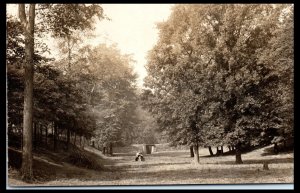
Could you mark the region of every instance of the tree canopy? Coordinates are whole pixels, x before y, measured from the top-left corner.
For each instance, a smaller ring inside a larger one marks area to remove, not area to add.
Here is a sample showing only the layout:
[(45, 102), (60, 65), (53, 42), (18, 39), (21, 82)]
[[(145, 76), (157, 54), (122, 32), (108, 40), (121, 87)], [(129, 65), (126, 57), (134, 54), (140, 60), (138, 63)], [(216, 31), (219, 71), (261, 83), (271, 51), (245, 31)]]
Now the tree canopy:
[[(293, 132), (292, 118), (293, 47), (293, 38), (292, 5), (210, 5), (175, 5), (172, 13), (167, 21), (158, 24), (160, 34), (158, 42), (149, 53), (147, 67), (148, 75), (145, 81), (145, 86), (149, 88), (144, 93), (144, 104), (156, 117), (161, 130), (167, 131), (175, 144), (208, 144), (212, 145), (229, 144), (240, 147), (267, 143), (284, 130)], [(270, 50), (276, 50), (275, 54)], [(287, 30), (285, 34), (281, 32)]]

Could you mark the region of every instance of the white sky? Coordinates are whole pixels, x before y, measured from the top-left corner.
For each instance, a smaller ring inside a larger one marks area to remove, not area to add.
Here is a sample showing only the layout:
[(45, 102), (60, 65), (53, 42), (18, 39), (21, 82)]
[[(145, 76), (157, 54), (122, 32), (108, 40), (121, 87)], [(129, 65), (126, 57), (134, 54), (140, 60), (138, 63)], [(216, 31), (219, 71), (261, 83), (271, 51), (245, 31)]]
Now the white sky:
[(112, 43), (114, 42), (118, 44), (118, 46), (122, 53), (127, 54), (133, 54), (133, 58), (137, 61), (134, 66), (136, 71), (139, 75), (138, 84), (140, 87), (143, 83), (143, 79), (146, 75), (146, 71), (144, 67), (146, 63), (146, 56), (148, 51), (153, 47), (157, 40), (158, 36), (158, 31), (155, 24), (158, 22), (166, 20), (170, 14), (171, 11), (170, 8), (173, 5), (167, 4), (103, 4), (104, 13), (112, 20), (110, 21), (101, 21), (97, 24), (96, 33), (97, 37), (95, 40), (96, 44), (101, 42)]
[[(138, 86), (142, 86), (144, 77), (146, 76), (146, 71), (144, 67), (146, 63), (146, 56), (148, 51), (153, 47), (157, 40), (158, 36), (158, 31), (156, 28), (156, 23), (167, 20), (170, 13), (171, 4), (102, 4), (104, 12), (112, 21), (103, 20), (97, 23), (95, 33), (96, 37), (88, 43), (96, 45), (100, 43), (106, 43), (108, 44), (117, 43), (119, 48), (123, 54), (133, 54), (133, 59), (137, 61), (134, 65), (135, 69), (139, 76), (138, 81)], [(12, 14), (16, 14), (16, 6), (10, 5), (7, 10)]]

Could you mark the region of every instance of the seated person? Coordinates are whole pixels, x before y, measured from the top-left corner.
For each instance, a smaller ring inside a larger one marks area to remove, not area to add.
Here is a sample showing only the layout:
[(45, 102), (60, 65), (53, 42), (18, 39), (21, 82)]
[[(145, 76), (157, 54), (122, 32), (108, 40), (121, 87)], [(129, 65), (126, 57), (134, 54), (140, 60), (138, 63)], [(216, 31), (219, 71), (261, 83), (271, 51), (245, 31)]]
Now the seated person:
[(139, 161), (137, 160), (141, 159), (139, 160), (144, 161), (145, 160), (142, 153), (141, 152), (137, 152), (136, 154), (135, 161)]

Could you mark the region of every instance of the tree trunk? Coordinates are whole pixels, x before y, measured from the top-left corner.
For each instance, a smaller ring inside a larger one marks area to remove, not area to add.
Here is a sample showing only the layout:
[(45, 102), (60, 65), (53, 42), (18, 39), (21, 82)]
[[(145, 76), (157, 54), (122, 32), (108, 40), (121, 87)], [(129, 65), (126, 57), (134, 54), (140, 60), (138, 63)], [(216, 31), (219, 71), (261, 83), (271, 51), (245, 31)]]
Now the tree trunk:
[(285, 150), (287, 148), (286, 141), (287, 140), (283, 140), (283, 146)]
[(105, 145), (102, 149), (102, 152), (105, 156), (106, 152), (106, 148)]
[(40, 137), (39, 125), (40, 124), (36, 123), (36, 133), (37, 137), (36, 135), (37, 141), (37, 143), (39, 143)]
[(20, 148), (22, 151), (23, 147), (23, 135), (24, 131), (23, 133), (24, 128), (23, 130), (23, 124), (21, 124), (21, 141)]
[(54, 143), (53, 150), (54, 148), (54, 152), (57, 148), (57, 125), (55, 123), (53, 124), (54, 130), (53, 139)]
[(37, 142), (37, 138), (36, 127), (36, 123), (33, 123), (34, 133), (34, 141), (33, 139), (34, 150), (36, 150)]
[(113, 145), (110, 141), (109, 148), (109, 155), (111, 155), (112, 157), (113, 153)]
[(83, 137), (83, 140), (82, 149), (84, 149), (86, 141), (86, 137)]
[(35, 4), (30, 4), (28, 15), (28, 21), (27, 21), (25, 9), (25, 4), (19, 4), (19, 16), (24, 33), (25, 37), (25, 48), (24, 83), (25, 81), (24, 88), (24, 99), (23, 122), (23, 137), (22, 158), (21, 175), (23, 180), (27, 181), (31, 181), (33, 178), (32, 162), (33, 158), (32, 153), (32, 141), (33, 111), (33, 84), (34, 70), (33, 66), (34, 66), (33, 60), (34, 48), (34, 33), (35, 11)]
[(54, 124), (52, 122), (52, 128), (51, 126), (52, 130), (52, 137), (54, 134)]
[(212, 156), (214, 155), (211, 147), (212, 146), (208, 146), (209, 152), (211, 157)]
[(44, 143), (43, 138), (43, 129), (41, 124), (39, 128), (40, 130), (40, 141), (42, 145)]
[(190, 146), (190, 157), (194, 157), (194, 155), (193, 146)]
[[(56, 137), (57, 141), (61, 140), (61, 136), (62, 138), (61, 134), (62, 136), (62, 130), (60, 133), (57, 129), (57, 139)], [(58, 126), (57, 125), (57, 127), (58, 127)]]
[(54, 131), (54, 126), (52, 122), (51, 125), (51, 129), (52, 139), (53, 141)]
[(74, 139), (74, 145), (76, 145), (76, 133), (74, 131), (74, 136), (75, 134)]
[(198, 144), (197, 144), (193, 146), (194, 149), (193, 150), (195, 155), (194, 158), (195, 163), (198, 163), (199, 165), (199, 151)]
[(45, 143), (47, 147), (47, 143), (48, 133), (48, 128), (49, 127), (45, 126), (46, 131), (45, 129), (46, 132), (44, 133), (46, 134), (45, 139)]
[(70, 43), (71, 39), (70, 41), (70, 35), (67, 35), (67, 39), (68, 53), (68, 67), (70, 70), (71, 62), (71, 47)]
[(35, 136), (36, 140), (36, 144), (38, 145), (39, 138), (39, 134), (38, 123), (35, 123), (35, 132), (36, 138)]
[(221, 146), (221, 155), (223, 155), (223, 146)]
[(277, 143), (274, 143), (274, 153), (277, 154), (279, 152)]
[(70, 129), (68, 126), (67, 131), (67, 147), (66, 145), (67, 152), (69, 150), (70, 136)]
[(42, 128), (40, 124), (39, 125), (38, 129), (39, 127), (39, 141), (41, 145), (43, 141), (42, 140), (42, 136), (43, 138), (42, 133)]
[(243, 163), (242, 160), (241, 155), (240, 146), (237, 145), (235, 148), (236, 154), (236, 164), (242, 164)]
[(80, 134), (79, 139), (79, 146), (81, 149), (82, 146), (82, 142), (81, 144), (82, 140), (82, 136)]
[(231, 146), (228, 146), (228, 147), (229, 152), (233, 151), (231, 150)]

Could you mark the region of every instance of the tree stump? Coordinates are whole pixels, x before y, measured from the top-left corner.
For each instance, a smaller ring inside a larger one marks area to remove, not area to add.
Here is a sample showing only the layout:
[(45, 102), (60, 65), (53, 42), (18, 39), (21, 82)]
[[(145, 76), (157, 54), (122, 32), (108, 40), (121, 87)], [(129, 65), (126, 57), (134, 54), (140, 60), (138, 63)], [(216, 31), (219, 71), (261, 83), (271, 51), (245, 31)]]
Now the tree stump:
[(268, 163), (269, 162), (264, 162), (263, 165), (263, 170), (269, 170)]

